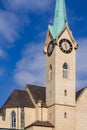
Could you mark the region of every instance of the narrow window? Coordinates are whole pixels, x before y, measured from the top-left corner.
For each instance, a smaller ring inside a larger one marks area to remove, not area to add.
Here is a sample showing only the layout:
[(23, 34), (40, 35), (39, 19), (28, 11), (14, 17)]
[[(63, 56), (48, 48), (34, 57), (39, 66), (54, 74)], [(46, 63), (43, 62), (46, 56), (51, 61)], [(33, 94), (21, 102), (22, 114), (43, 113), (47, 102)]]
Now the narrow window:
[(67, 63), (64, 63), (63, 66), (63, 78), (68, 78), (68, 67)]
[(67, 117), (67, 113), (65, 111), (64, 116), (65, 120)]
[(51, 120), (52, 114), (50, 112), (49, 116), (49, 120)]
[(64, 96), (67, 96), (67, 90), (64, 90)]
[(6, 115), (6, 109), (3, 109), (2, 112), (2, 120), (5, 121)]
[(50, 97), (52, 95), (52, 91), (50, 89)]
[(49, 70), (49, 80), (52, 80), (52, 65), (50, 65)]
[(11, 126), (12, 128), (16, 128), (16, 113), (13, 111), (11, 114)]
[(24, 108), (22, 106), (21, 111), (21, 128), (23, 129), (25, 126), (25, 119)]
[(52, 97), (52, 91), (50, 90), (49, 96)]

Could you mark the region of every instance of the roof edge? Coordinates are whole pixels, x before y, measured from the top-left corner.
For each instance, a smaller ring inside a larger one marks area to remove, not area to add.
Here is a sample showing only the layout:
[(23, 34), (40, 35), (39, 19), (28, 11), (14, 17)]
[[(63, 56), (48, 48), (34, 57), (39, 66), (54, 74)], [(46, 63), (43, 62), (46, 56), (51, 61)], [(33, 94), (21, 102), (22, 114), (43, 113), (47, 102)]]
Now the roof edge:
[(76, 98), (76, 102), (77, 102), (84, 92), (87, 88), (87, 87), (85, 87), (76, 92), (78, 94)]
[(46, 127), (50, 127), (54, 128), (54, 127), (50, 122), (46, 121), (38, 121), (40, 120), (33, 122), (33, 123), (26, 127), (24, 128), (27, 128), (35, 126)]

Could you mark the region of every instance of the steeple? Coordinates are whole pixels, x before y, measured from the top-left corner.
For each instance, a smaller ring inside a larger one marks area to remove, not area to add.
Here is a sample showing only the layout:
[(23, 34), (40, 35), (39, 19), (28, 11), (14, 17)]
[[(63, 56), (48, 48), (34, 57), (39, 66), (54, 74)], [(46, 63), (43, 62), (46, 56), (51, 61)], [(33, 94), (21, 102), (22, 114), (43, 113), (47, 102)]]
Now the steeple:
[(53, 39), (56, 39), (61, 32), (62, 32), (66, 25), (67, 21), (66, 11), (65, 0), (56, 0), (56, 5), (55, 10), (54, 21), (53, 25), (49, 25), (49, 29), (53, 37)]

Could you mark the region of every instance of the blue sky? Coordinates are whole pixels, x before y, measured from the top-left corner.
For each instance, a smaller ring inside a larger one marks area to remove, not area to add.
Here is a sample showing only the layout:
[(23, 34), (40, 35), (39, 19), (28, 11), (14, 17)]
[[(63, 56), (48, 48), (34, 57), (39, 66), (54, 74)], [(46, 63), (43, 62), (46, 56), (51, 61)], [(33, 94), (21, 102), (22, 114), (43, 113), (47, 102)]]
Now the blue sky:
[[(14, 89), (24, 89), (27, 83), (45, 86), (45, 56), (43, 53), (43, 49), (45, 41), (48, 25), (52, 19), (53, 22), (54, 11), (55, 5), (55, 0), (42, 0), (44, 1), (38, 0), (0, 0), (0, 106), (1, 106)], [(77, 51), (77, 89), (79, 89), (86, 86), (87, 84), (87, 57), (87, 13), (86, 15), (87, 9), (87, 1), (85, 0), (81, 1), (77, 0), (66, 0), (67, 12), (68, 22), (71, 30), (74, 36), (76, 41), (79, 45), (79, 49)]]

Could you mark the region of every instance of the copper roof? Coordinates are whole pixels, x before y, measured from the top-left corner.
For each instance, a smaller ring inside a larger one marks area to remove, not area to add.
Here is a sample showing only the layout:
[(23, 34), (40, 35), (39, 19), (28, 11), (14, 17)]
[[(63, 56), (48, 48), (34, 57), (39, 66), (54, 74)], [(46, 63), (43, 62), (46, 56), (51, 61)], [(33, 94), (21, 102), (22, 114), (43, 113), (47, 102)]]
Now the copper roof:
[(27, 91), (23, 90), (14, 90), (5, 103), (4, 102), (3, 108), (7, 108), (20, 107), (27, 107), (34, 108), (34, 106), (31, 100), (29, 95), (28, 95)]
[(30, 125), (25, 128), (28, 128), (34, 126), (35, 126), (48, 127), (54, 127), (52, 124), (47, 121), (37, 121), (35, 122)]

